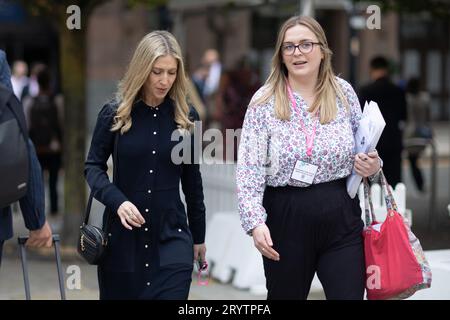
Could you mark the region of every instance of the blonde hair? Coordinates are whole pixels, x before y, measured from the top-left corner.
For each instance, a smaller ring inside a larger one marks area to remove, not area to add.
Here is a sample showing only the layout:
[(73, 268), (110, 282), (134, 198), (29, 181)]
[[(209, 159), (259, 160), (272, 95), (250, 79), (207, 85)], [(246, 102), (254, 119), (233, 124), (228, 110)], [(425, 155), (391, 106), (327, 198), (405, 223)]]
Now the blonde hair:
[(272, 58), (272, 65), (270, 74), (265, 82), (263, 94), (250, 104), (255, 105), (267, 102), (274, 94), (275, 98), (275, 116), (282, 120), (289, 120), (291, 115), (291, 110), (289, 101), (286, 90), (286, 81), (288, 73), (287, 69), (283, 62), (281, 49), (286, 31), (290, 28), (299, 25), (305, 26), (314, 33), (320, 43), (323, 58), (320, 64), (316, 88), (317, 97), (309, 108), (308, 111), (314, 114), (318, 112), (319, 119), (321, 124), (325, 124), (333, 120), (337, 115), (336, 100), (336, 95), (346, 107), (349, 111), (349, 105), (334, 74), (331, 63), (332, 52), (328, 47), (327, 39), (323, 30), (319, 23), (313, 18), (305, 16), (294, 16), (287, 20), (282, 26), (279, 32), (274, 54)]
[(166, 31), (153, 31), (145, 36), (139, 43), (129, 64), (125, 75), (118, 85), (118, 89), (116, 93), (116, 100), (120, 102), (118, 107), (111, 130), (114, 131), (120, 130), (122, 134), (128, 131), (132, 127), (131, 111), (134, 103), (137, 97), (142, 97), (144, 84), (147, 80), (155, 62), (160, 57), (170, 55), (177, 60), (177, 71), (176, 78), (168, 94), (175, 104), (175, 120), (179, 128), (191, 130), (194, 124), (188, 119), (189, 111), (189, 107), (186, 100), (187, 86), (187, 81), (180, 47), (174, 36), (170, 33)]

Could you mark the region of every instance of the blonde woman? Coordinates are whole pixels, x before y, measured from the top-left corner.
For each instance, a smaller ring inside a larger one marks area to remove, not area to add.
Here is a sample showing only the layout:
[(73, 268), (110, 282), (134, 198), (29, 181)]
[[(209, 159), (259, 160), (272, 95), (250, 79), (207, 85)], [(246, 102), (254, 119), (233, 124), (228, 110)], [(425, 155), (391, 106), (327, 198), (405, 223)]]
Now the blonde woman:
[[(199, 115), (186, 104), (186, 79), (180, 47), (174, 37), (167, 31), (154, 31), (145, 36), (138, 45), (124, 77), (120, 83), (115, 101), (106, 104), (99, 114), (85, 166), (85, 176), (96, 198), (106, 206), (104, 225), (109, 214), (110, 219), (107, 251), (98, 268), (100, 299), (188, 299), (193, 261), (205, 260), (205, 210), (203, 199), (202, 182), (198, 164), (190, 163), (176, 164), (171, 158), (171, 150), (179, 142), (171, 140), (172, 131), (179, 129), (191, 130)], [(107, 160), (113, 152), (116, 134), (118, 135), (116, 172), (118, 181), (111, 183), (107, 175)], [(180, 199), (179, 184), (181, 180), (187, 206), (187, 215), (183, 204)]]
[(347, 193), (345, 180), (354, 167), (358, 174), (367, 177), (380, 171), (380, 162), (376, 152), (354, 155), (354, 133), (358, 128), (361, 111), (357, 96), (350, 84), (334, 75), (331, 65), (331, 53), (323, 29), (313, 18), (296, 16), (289, 19), (281, 26), (272, 62), (271, 72), (265, 84), (253, 97), (245, 116), (239, 149), (237, 173), (238, 202), (242, 225), (245, 231), (252, 235), (255, 247), (262, 253), (269, 299), (307, 299), (313, 277), (316, 271), (323, 286), (327, 299), (363, 299), (365, 283), (365, 272), (362, 237), (363, 224), (358, 198), (351, 199)]

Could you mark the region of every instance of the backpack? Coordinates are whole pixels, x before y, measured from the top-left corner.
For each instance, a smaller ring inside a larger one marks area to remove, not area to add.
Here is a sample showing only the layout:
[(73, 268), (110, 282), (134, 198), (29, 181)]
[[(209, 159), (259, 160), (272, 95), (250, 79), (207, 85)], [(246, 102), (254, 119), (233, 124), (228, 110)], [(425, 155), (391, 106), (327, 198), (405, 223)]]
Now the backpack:
[(26, 194), (29, 172), (29, 162), (28, 137), (23, 109), (19, 102), (12, 92), (0, 84), (0, 208), (6, 207), (20, 199)]
[(61, 142), (61, 131), (58, 119), (58, 111), (55, 103), (53, 97), (47, 96), (38, 96), (33, 99), (29, 112), (29, 135), (35, 146), (37, 153), (41, 155), (47, 153), (55, 152), (51, 147), (52, 142)]

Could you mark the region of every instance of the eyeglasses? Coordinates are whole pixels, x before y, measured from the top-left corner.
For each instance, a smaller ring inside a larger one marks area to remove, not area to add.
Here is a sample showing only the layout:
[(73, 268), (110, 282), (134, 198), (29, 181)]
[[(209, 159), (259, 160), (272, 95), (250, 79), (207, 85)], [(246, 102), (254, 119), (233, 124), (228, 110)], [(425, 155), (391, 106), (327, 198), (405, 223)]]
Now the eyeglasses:
[(306, 54), (310, 53), (313, 49), (314, 45), (321, 45), (321, 43), (319, 42), (313, 42), (307, 41), (301, 43), (297, 45), (295, 45), (292, 43), (287, 43), (282, 46), (282, 52), (287, 55), (293, 55), (295, 51), (296, 47), (297, 48), (301, 53)]

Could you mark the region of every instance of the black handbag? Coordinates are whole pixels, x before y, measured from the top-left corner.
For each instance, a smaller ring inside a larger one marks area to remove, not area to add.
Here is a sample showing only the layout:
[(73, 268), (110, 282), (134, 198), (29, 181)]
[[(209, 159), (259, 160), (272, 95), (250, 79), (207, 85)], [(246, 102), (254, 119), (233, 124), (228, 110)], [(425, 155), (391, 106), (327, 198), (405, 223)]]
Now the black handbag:
[[(80, 232), (78, 242), (78, 252), (90, 265), (98, 265), (104, 256), (108, 242), (108, 233), (110, 217), (111, 213), (105, 210), (106, 218), (105, 228), (104, 230), (89, 223), (89, 219), (93, 197), (93, 193), (91, 190), (86, 210), (84, 221), (80, 228)], [(113, 154), (113, 184), (117, 179), (117, 150), (119, 134), (115, 133), (115, 138)]]

